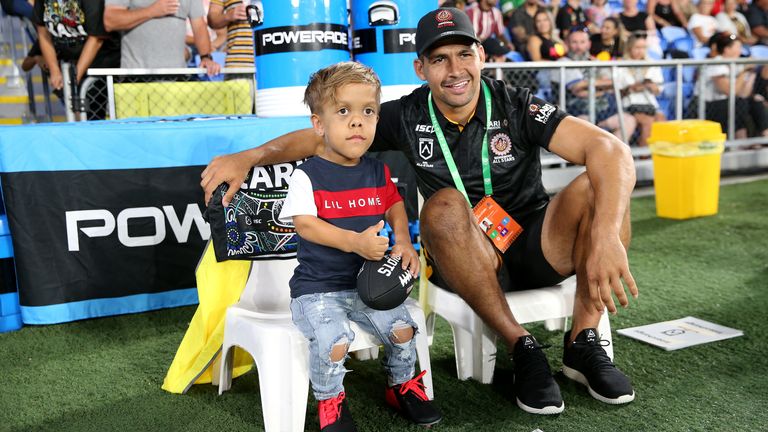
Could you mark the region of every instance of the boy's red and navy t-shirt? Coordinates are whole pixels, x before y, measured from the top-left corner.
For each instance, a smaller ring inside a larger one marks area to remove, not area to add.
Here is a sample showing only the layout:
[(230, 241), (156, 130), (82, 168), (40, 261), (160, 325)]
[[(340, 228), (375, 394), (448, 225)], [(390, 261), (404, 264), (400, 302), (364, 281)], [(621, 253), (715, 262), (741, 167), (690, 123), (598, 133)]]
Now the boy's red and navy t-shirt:
[[(382, 220), (387, 210), (401, 198), (390, 176), (389, 168), (382, 161), (363, 156), (357, 166), (343, 166), (319, 157), (311, 158), (295, 170), (291, 178), (288, 194), (280, 214), (280, 219), (288, 219), (294, 216), (305, 215), (315, 216), (342, 229), (361, 232)], [(306, 294), (354, 289), (357, 273), (364, 260), (361, 256), (311, 242), (299, 236), (297, 256), (299, 263), (290, 282), (291, 296), (295, 298)]]

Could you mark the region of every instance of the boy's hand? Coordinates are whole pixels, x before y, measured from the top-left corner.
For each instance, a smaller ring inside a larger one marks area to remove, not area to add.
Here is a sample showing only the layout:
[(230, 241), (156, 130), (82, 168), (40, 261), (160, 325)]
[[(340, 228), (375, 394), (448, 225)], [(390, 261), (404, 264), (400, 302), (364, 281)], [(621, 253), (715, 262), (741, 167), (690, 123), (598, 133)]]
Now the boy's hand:
[(411, 274), (415, 277), (418, 277), (420, 269), (420, 262), (418, 253), (415, 250), (412, 244), (408, 243), (397, 243), (393, 246), (390, 256), (402, 256), (402, 269), (404, 270), (409, 269)]
[(366, 229), (357, 235), (353, 251), (367, 260), (376, 261), (381, 260), (387, 251), (389, 245), (389, 241), (387, 237), (379, 236), (379, 232), (384, 228), (384, 221), (380, 221), (379, 223)]

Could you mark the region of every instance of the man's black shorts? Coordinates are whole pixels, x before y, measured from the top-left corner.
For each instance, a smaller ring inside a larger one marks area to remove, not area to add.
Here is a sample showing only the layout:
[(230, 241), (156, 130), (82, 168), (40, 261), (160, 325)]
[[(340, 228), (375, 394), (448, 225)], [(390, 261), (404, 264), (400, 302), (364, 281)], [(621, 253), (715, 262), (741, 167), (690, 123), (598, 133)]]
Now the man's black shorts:
[[(544, 287), (555, 285), (570, 276), (561, 276), (545, 259), (541, 246), (541, 237), (544, 218), (547, 205), (527, 215), (524, 219), (516, 221), (524, 228), (522, 232), (503, 255), (499, 252), (502, 258), (502, 265), (498, 274), (499, 283), (504, 291), (512, 291)], [(427, 252), (426, 257), (427, 265), (432, 268), (432, 273), (429, 279), (438, 286), (451, 290), (450, 286), (440, 277), (439, 271)]]

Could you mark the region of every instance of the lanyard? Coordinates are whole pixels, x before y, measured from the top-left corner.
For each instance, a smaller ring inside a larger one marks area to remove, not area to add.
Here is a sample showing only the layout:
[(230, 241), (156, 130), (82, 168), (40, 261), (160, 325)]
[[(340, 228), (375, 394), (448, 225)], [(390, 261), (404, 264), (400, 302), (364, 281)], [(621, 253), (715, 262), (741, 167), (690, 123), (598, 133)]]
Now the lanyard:
[[(471, 205), (469, 198), (459, 174), (456, 165), (441, 128), (437, 120), (432, 103), (432, 92), (430, 91), (428, 98), (428, 107), (431, 120), (436, 136), (456, 188), (460, 191)], [(490, 197), (493, 192), (489, 159), (488, 142), (488, 131), (490, 128), (492, 106), (490, 92), (485, 82), (481, 80), (482, 88), (485, 100), (486, 112), (486, 131), (483, 138), (481, 153), (483, 179), (485, 195)]]

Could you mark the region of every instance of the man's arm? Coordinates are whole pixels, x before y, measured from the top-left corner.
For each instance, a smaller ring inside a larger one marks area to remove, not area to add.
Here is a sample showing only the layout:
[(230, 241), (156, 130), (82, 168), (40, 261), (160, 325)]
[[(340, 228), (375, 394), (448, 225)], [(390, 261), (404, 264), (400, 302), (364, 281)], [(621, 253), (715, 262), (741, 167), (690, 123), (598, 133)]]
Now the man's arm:
[(39, 38), (42, 55), (48, 67), (50, 76), (50, 83), (52, 88), (59, 91), (63, 86), (63, 76), (58, 61), (51, 35), (45, 26), (41, 25), (36, 25)]
[(201, 185), (205, 192), (205, 203), (208, 203), (214, 190), (222, 183), (226, 183), (230, 186), (222, 201), (225, 207), (229, 204), (232, 198), (243, 182), (251, 167), (297, 160), (306, 158), (321, 153), (324, 147), (323, 139), (315, 133), (313, 129), (308, 128), (286, 134), (269, 141), (258, 147), (232, 154), (215, 157), (201, 174)]
[(179, 8), (179, 0), (157, 0), (152, 4), (144, 8), (132, 9), (128, 10), (127, 6), (109, 5), (105, 6), (104, 19), (104, 27), (107, 32), (129, 30), (149, 20), (156, 18), (176, 14)]
[(611, 290), (620, 298), (625, 295), (620, 280), (624, 279), (632, 296), (637, 296), (637, 287), (630, 272), (626, 251), (620, 240), (620, 231), (623, 219), (627, 211), (636, 179), (632, 155), (628, 146), (609, 133), (583, 120), (570, 116), (563, 119), (557, 128), (550, 142), (549, 149), (570, 162), (584, 165), (595, 195), (595, 206), (590, 239), (590, 255), (587, 259), (586, 270), (592, 300), (598, 310), (602, 310), (604, 305), (610, 309), (612, 305)]
[(225, 28), (229, 23), (237, 21), (245, 21), (247, 18), (245, 10), (245, 4), (241, 3), (227, 11), (225, 14), (223, 11), (223, 6), (219, 4), (211, 3), (207, 16), (208, 20), (208, 25), (214, 29)]
[(340, 250), (344, 252), (355, 253), (366, 259), (377, 261), (383, 257), (387, 250), (389, 241), (386, 237), (377, 235), (384, 226), (383, 220), (360, 233), (337, 227), (315, 216), (307, 215), (292, 216), (294, 225), (299, 236), (311, 242)]
[(104, 39), (94, 36), (88, 36), (76, 65), (76, 82), (80, 83), (104, 42)]
[(222, 67), (210, 57), (212, 50), (207, 25), (203, 17), (198, 17), (194, 18), (190, 18), (190, 22), (196, 47), (201, 56), (200, 67), (205, 68), (209, 76), (213, 76), (218, 74), (221, 68)]

